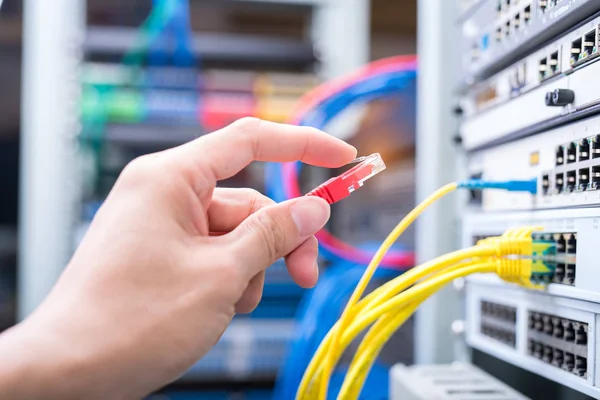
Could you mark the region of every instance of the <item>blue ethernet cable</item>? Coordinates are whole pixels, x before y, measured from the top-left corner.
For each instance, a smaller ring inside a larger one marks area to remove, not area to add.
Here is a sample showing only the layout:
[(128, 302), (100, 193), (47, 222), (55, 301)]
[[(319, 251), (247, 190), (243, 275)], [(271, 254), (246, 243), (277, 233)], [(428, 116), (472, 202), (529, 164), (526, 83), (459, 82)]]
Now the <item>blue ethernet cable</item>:
[(517, 192), (527, 192), (534, 195), (537, 193), (537, 178), (526, 180), (517, 180), (495, 181), (480, 179), (470, 180), (459, 182), (457, 186), (460, 188), (473, 190), (496, 189)]
[[(322, 102), (318, 107), (303, 118), (300, 124), (304, 126), (310, 126), (322, 129), (343, 111), (353, 104), (360, 103), (366, 103), (375, 99), (397, 94), (411, 87), (416, 77), (416, 71), (412, 70), (398, 71), (372, 76), (368, 79), (356, 83)], [(265, 185), (267, 193), (273, 194), (271, 198), (277, 202), (288, 200), (286, 193), (281, 187), (282, 177), (280, 163), (266, 163), (265, 168)], [(296, 166), (300, 171), (302, 164), (296, 162)]]
[[(283, 366), (279, 372), (274, 395), (274, 400), (280, 400), (293, 398), (307, 366), (322, 340), (338, 318), (343, 306), (349, 297), (364, 272), (364, 266), (344, 260), (340, 260), (331, 264), (323, 273), (316, 287), (304, 294), (298, 309), (296, 319), (298, 323), (297, 335), (290, 345)], [(368, 388), (372, 381), (373, 387), (365, 392), (372, 393), (378, 390), (379, 384), (375, 383), (387, 379), (387, 367), (374, 368), (367, 381)], [(391, 279), (403, 271), (388, 269), (378, 269), (375, 274), (376, 279)], [(339, 385), (332, 384), (331, 388), (332, 392), (338, 391), (341, 385), (341, 380)], [(336, 393), (332, 393), (331, 398), (335, 397)], [(399, 246), (397, 250), (404, 250)]]

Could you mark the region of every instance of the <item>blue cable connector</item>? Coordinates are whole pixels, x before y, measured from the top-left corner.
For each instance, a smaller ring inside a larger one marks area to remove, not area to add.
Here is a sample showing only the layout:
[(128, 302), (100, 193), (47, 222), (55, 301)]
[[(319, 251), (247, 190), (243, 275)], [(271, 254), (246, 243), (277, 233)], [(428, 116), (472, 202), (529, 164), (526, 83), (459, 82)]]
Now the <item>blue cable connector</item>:
[(510, 191), (527, 192), (535, 195), (537, 192), (537, 178), (529, 180), (519, 180), (499, 181), (473, 180), (463, 181), (458, 183), (458, 187), (473, 190), (494, 189), (498, 189)]

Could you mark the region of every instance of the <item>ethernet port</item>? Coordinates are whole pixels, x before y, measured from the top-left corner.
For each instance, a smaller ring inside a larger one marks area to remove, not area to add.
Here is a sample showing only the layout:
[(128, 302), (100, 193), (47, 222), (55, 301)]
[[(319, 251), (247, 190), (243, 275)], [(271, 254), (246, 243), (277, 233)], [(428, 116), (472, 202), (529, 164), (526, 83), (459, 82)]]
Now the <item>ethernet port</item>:
[(566, 160), (567, 164), (576, 162), (577, 147), (575, 143), (571, 143), (567, 146), (566, 155)]
[(573, 65), (580, 61), (580, 60), (582, 56), (582, 39), (581, 37), (572, 41), (570, 53), (571, 54), (570, 58), (570, 62), (572, 66)]
[(546, 12), (546, 11), (548, 7), (548, 0), (539, 0), (538, 4), (539, 8), (542, 13)]
[(550, 316), (546, 315), (542, 318), (543, 322), (543, 329), (544, 333), (551, 336), (554, 328), (552, 320)]
[(593, 159), (599, 158), (600, 156), (600, 135), (596, 135), (592, 141), (592, 146), (591, 155)]
[(567, 192), (572, 192), (575, 190), (576, 184), (576, 171), (569, 171), (567, 172), (566, 173), (566, 188), (565, 188)]
[(577, 238), (576, 234), (571, 234), (568, 239), (566, 245), (567, 243), (566, 249), (568, 254), (576, 254), (577, 244)]
[(500, 16), (502, 13), (502, 0), (498, 0), (497, 4), (497, 8), (496, 8), (498, 16)]
[(575, 281), (575, 273), (576, 269), (575, 264), (566, 264), (565, 272), (565, 276), (563, 280), (563, 283), (569, 285), (573, 285)]
[(584, 378), (587, 374), (587, 360), (585, 357), (577, 356), (575, 358), (575, 367), (574, 372), (578, 375)]
[(518, 13), (514, 16), (514, 27), (516, 31), (520, 26), (521, 24), (521, 15), (522, 14)]
[(548, 195), (550, 184), (549, 175), (543, 175), (542, 178), (542, 191), (544, 195)]
[(578, 170), (578, 189), (582, 191), (584, 191), (588, 189), (588, 185), (590, 181), (590, 169), (588, 168), (583, 168)]
[(564, 331), (564, 339), (568, 342), (574, 342), (575, 340), (575, 331), (573, 323), (569, 321), (563, 321)]
[(575, 355), (572, 353), (567, 352), (564, 356), (563, 369), (570, 372), (572, 371), (575, 365)]
[(593, 166), (591, 170), (591, 177), (590, 175), (591, 183), (590, 188), (592, 189), (596, 189), (600, 188), (600, 166)]
[(534, 329), (539, 332), (543, 332), (543, 323), (542, 318), (540, 314), (535, 314), (534, 317)]
[(526, 26), (527, 25), (530, 23), (531, 19), (531, 5), (527, 6), (526, 6), (523, 13), (523, 20)]
[(556, 51), (549, 56), (548, 64), (550, 71), (551, 74), (553, 75), (560, 71), (560, 66), (559, 53), (560, 52)]
[(554, 318), (553, 321), (554, 328), (553, 335), (556, 338), (562, 339), (564, 336), (564, 327), (562, 323), (558, 318)]
[(559, 253), (564, 253), (566, 250), (566, 240), (565, 235), (561, 234), (557, 234), (555, 235), (556, 247), (556, 252)]
[(552, 364), (557, 367), (561, 368), (564, 361), (564, 353), (562, 350), (558, 349), (554, 349), (553, 355), (553, 359)]
[[(555, 163), (557, 166), (562, 165), (564, 164), (565, 158), (565, 148), (562, 146), (558, 146), (555, 153), (556, 155), (555, 159), (556, 159)], [(600, 144), (599, 147), (600, 149)]]
[(531, 331), (534, 328), (535, 324), (535, 319), (534, 314), (530, 314), (528, 320), (528, 327)]
[(545, 345), (544, 344), (542, 360), (546, 363), (552, 363), (553, 359), (553, 349), (551, 346)]
[(566, 270), (566, 265), (563, 263), (557, 263), (556, 266), (552, 281), (556, 283), (562, 283), (565, 278)]
[(580, 142), (579, 147), (579, 161), (584, 161), (589, 160), (590, 156), (590, 142), (588, 139), (584, 139)]
[(548, 59), (545, 57), (539, 61), (539, 65), (538, 69), (539, 73), (539, 79), (540, 83), (542, 81), (546, 78), (548, 70)]
[(587, 57), (596, 54), (597, 50), (596, 41), (597, 43), (597, 36), (596, 29), (594, 29), (583, 36), (583, 53), (582, 57)]
[(543, 355), (543, 346), (542, 344), (538, 342), (534, 342), (533, 345), (533, 350), (532, 355), (537, 358), (541, 359)]
[(511, 32), (511, 22), (509, 19), (505, 24), (505, 33), (506, 37), (509, 37)]
[(587, 331), (586, 331), (584, 326), (583, 325), (579, 325), (576, 330), (575, 342), (576, 344), (585, 345), (587, 344)]
[[(469, 193), (469, 204), (477, 206), (482, 205), (483, 197), (483, 191), (481, 190), (470, 190)], [(482, 173), (478, 173), (474, 174), (471, 174), (469, 177), (470, 180), (478, 180), (482, 179), (483, 175)]]
[(503, 30), (501, 26), (500, 26), (496, 28), (496, 42), (498, 42), (502, 41), (503, 37)]
[(559, 194), (563, 192), (564, 186), (564, 174), (562, 173), (557, 173), (555, 176), (555, 192)]

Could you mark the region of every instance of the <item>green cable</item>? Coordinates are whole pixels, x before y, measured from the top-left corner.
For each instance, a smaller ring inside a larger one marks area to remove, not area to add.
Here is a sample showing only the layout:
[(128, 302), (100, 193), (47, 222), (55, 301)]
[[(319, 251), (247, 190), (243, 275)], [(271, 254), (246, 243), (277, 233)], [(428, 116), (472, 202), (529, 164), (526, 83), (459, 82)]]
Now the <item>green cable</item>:
[[(95, 188), (97, 192), (100, 184), (98, 177), (102, 172), (102, 162), (104, 150), (104, 138), (108, 121), (113, 119), (122, 122), (138, 122), (143, 119), (144, 113), (143, 100), (141, 95), (132, 91), (126, 91), (118, 90), (114, 84), (95, 84), (84, 84), (80, 112), (83, 127), (80, 139), (91, 148), (97, 175)], [(123, 56), (122, 64), (126, 65), (131, 75), (128, 82), (134, 83), (138, 77), (144, 57), (152, 44), (156, 41), (173, 16), (176, 9), (176, 0), (158, 0), (147, 17), (138, 29), (137, 44)]]

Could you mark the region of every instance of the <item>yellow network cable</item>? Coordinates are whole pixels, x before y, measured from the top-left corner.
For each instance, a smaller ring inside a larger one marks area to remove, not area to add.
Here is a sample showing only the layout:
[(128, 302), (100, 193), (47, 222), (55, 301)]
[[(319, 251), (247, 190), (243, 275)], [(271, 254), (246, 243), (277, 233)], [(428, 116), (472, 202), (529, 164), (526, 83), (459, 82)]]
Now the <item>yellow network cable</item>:
[[(476, 257), (483, 257), (493, 255), (496, 250), (492, 248), (473, 248), (465, 249), (453, 252), (435, 259), (420, 266), (412, 269), (401, 276), (383, 285), (361, 300), (350, 312), (350, 317), (353, 318), (359, 313), (372, 308), (376, 304), (380, 303), (390, 298), (394, 295), (406, 289), (419, 280), (424, 278), (430, 274), (452, 265), (456, 262), (469, 258)], [(329, 335), (322, 342), (310, 363), (305, 373), (305, 377), (310, 376), (317, 377), (321, 375), (323, 361), (328, 355), (326, 352), (327, 346), (330, 342), (333, 333), (339, 329), (339, 323), (332, 328)], [(346, 345), (342, 345), (339, 354), (343, 353)], [(330, 355), (336, 362), (337, 360), (334, 355)]]
[[(430, 274), (448, 267), (461, 260), (482, 258), (489, 257), (497, 253), (498, 249), (490, 244), (488, 247), (482, 244), (480, 246), (453, 252), (430, 261), (405, 273), (401, 276), (385, 284), (363, 299), (349, 311), (350, 318), (355, 318), (358, 313), (364, 312), (370, 310), (373, 306), (384, 302), (396, 294), (411, 286), (416, 282), (426, 277)], [(343, 353), (344, 347), (349, 343), (344, 343), (341, 349), (335, 351), (335, 353), (327, 353), (327, 348), (334, 334), (341, 329), (338, 322), (332, 329), (329, 335), (325, 338), (315, 354), (305, 373), (305, 377), (314, 377), (318, 380), (321, 376), (323, 363), (325, 358), (330, 357), (334, 362)], [(298, 396), (302, 395), (305, 399), (307, 394), (298, 392)]]
[[(480, 272), (495, 272), (505, 280), (533, 288), (540, 287), (530, 284), (532, 258), (515, 258), (514, 256), (531, 257), (532, 247), (531, 235), (533, 228), (507, 231), (502, 237), (487, 239), (479, 242), (475, 247), (451, 253), (426, 263), (387, 283), (363, 299), (347, 312), (352, 322), (343, 330), (339, 322), (332, 328), (313, 357), (303, 379), (309, 382), (306, 391), (299, 391), (296, 398), (313, 398), (324, 399), (320, 396), (314, 396), (314, 391), (325, 378), (322, 374), (323, 370), (323, 360), (327, 357), (335, 364), (345, 349), (360, 332), (376, 321), (362, 343), (350, 369), (339, 398), (353, 398), (357, 396), (377, 354), (389, 338), (414, 311), (422, 301), (456, 278)], [(335, 335), (340, 338), (339, 345), (330, 353), (328, 346)]]
[[(439, 287), (434, 287), (427, 290), (416, 300), (412, 301), (401, 309), (388, 312), (379, 318), (376, 323), (372, 325), (367, 334), (363, 339), (351, 363), (347, 374), (340, 391), (339, 398), (344, 399), (357, 399), (368, 374), (376, 358), (383, 347), (391, 337), (416, 310), (420, 304), (433, 294), (439, 290)], [(458, 272), (462, 270), (462, 274), (466, 275), (470, 274), (474, 271), (481, 273), (496, 271), (496, 263), (487, 263), (465, 266), (468, 263), (462, 263), (451, 270)], [(454, 275), (444, 280), (448, 281), (454, 279)], [(438, 275), (445, 275), (449, 272), (443, 271)]]
[[(344, 331), (350, 320), (351, 310), (363, 294), (373, 275), (386, 253), (398, 238), (427, 207), (445, 195), (453, 191), (458, 187), (457, 183), (451, 183), (439, 189), (427, 198), (407, 215), (395, 228), (382, 244), (376, 253), (360, 280), (349, 300), (339, 320), (339, 329), (333, 332), (330, 344), (325, 344), (327, 354), (334, 354), (338, 353), (338, 342), (340, 338), (340, 333)], [(333, 357), (325, 357), (323, 364), (323, 370), (321, 375), (320, 384), (319, 398), (326, 399), (327, 395), (329, 381), (334, 364)], [(310, 375), (305, 374), (300, 385), (296, 398), (299, 399), (305, 399), (305, 395), (312, 378)]]
[[(337, 362), (346, 348), (356, 337), (363, 330), (376, 320), (388, 310), (383, 307), (391, 303), (390, 307), (396, 307), (396, 304), (400, 304), (423, 297), (423, 291), (429, 288), (434, 292), (449, 281), (461, 276), (459, 269), (456, 275), (456, 268), (452, 268), (449, 273), (441, 277), (442, 279), (447, 275), (446, 280), (439, 283), (440, 279), (430, 279), (409, 289), (405, 290), (388, 301), (379, 303), (376, 307), (365, 308), (365, 312), (355, 316), (347, 330), (343, 331), (340, 342), (339, 348), (337, 348), (336, 353), (328, 354), (325, 352), (326, 346), (335, 332), (339, 330), (339, 321), (330, 331), (323, 341), (321, 346), (317, 350), (306, 371), (305, 376), (314, 377), (316, 381), (311, 389), (317, 386), (318, 380), (322, 378), (322, 365), (324, 357), (331, 357), (334, 362)], [(408, 274), (395, 278), (395, 281), (405, 280), (404, 289), (414, 283), (415, 276), (407, 276)], [(464, 258), (468, 258), (471, 254), (477, 254), (472, 248), (455, 253), (463, 253)], [(307, 393), (302, 393), (303, 398), (313, 398), (311, 390)], [(430, 262), (420, 267), (414, 269), (418, 272), (422, 267), (429, 266)], [(474, 273), (471, 267), (466, 274)], [(415, 275), (421, 275), (417, 273)]]
[[(469, 262), (459, 263), (438, 273), (435, 277), (439, 282), (424, 293), (424, 298), (416, 293), (415, 297), (420, 297), (417, 301), (413, 300), (410, 304), (405, 304), (404, 308), (388, 312), (381, 317), (377, 321), (371, 328), (361, 343), (351, 364), (339, 394), (339, 399), (357, 399), (368, 374), (377, 356), (385, 344), (393, 334), (410, 316), (422, 301), (435, 292), (444, 284), (455, 278), (451, 271), (460, 272), (466, 275), (476, 272), (495, 272), (505, 279), (523, 284), (528, 287), (532, 287), (529, 281), (520, 283), (521, 278), (526, 274), (531, 274), (531, 259), (516, 259), (501, 258), (490, 260), (486, 263), (473, 265), (469, 267), (465, 267)], [(532, 228), (515, 231), (509, 231), (506, 236), (509, 240), (504, 240), (504, 244), (512, 248), (512, 252), (528, 256), (527, 252), (531, 242), (521, 240), (526, 236), (531, 235)], [(501, 243), (503, 238), (495, 238), (487, 243)], [(506, 254), (506, 250), (499, 250), (500, 254)], [(418, 284), (414, 289), (422, 285)]]

